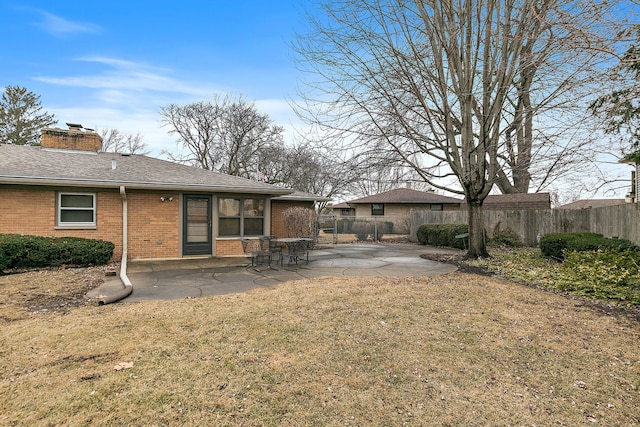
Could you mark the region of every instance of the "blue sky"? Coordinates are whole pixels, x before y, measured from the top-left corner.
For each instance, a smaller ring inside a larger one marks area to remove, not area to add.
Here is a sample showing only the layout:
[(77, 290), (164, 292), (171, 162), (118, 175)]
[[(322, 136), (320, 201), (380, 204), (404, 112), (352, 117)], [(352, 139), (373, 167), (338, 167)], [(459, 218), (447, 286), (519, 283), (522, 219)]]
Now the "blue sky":
[[(285, 141), (295, 141), (295, 129), (302, 129), (288, 102), (295, 98), (298, 75), (290, 48), (296, 33), (304, 33), (306, 22), (302, 11), (309, 3), (293, 0), (242, 0), (132, 1), (110, 0), (101, 2), (1, 0), (0, 7), (0, 86), (18, 85), (40, 95), (44, 110), (55, 114), (59, 127), (66, 127), (65, 122), (82, 123), (85, 127), (101, 129), (115, 128), (128, 133), (141, 134), (153, 156), (159, 156), (162, 150), (180, 152), (174, 138), (159, 123), (161, 107), (174, 103), (181, 104), (212, 99), (215, 94), (237, 94), (256, 104), (259, 111), (268, 114), (274, 122), (285, 127)], [(629, 174), (626, 165), (613, 165), (613, 169), (625, 177)]]
[(285, 126), (285, 140), (293, 141), (296, 120), (287, 100), (295, 97), (297, 75), (290, 46), (305, 24), (299, 0), (264, 1), (244, 0), (221, 0), (172, 2), (111, 0), (102, 2), (60, 1), (0, 2), (0, 87), (18, 85), (40, 95), (44, 110), (55, 114), (59, 127), (65, 128), (65, 122), (76, 122), (90, 128), (114, 128), (135, 134), (139, 132), (154, 156), (163, 149), (177, 151), (175, 141), (159, 123), (159, 109), (171, 103), (183, 104), (203, 100), (211, 100), (216, 93), (240, 94), (278, 124)]

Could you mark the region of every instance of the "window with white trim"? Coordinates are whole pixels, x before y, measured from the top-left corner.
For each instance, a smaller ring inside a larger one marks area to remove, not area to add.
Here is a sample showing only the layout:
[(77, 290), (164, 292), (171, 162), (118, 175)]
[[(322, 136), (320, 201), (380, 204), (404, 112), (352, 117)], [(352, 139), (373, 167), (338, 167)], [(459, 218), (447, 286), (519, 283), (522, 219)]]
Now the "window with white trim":
[(384, 216), (384, 204), (377, 203), (373, 203), (371, 206), (371, 215), (374, 216)]
[(264, 217), (265, 199), (261, 198), (219, 198), (218, 203), (218, 212), (219, 236), (259, 236), (264, 234)]
[(93, 193), (66, 193), (58, 192), (57, 209), (57, 222), (58, 226), (96, 226), (96, 195)]

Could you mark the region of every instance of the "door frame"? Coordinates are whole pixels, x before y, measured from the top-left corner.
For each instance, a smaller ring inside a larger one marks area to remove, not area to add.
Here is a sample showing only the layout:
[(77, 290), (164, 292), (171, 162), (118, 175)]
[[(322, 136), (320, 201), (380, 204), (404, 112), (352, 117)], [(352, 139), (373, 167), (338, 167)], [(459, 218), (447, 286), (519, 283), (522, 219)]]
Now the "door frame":
[[(213, 226), (213, 199), (212, 195), (202, 194), (183, 194), (182, 219), (182, 256), (205, 255), (213, 255)], [(205, 200), (207, 207), (207, 217), (206, 221), (207, 225), (206, 237), (206, 241), (202, 242), (188, 242), (189, 220), (189, 215), (188, 210), (189, 204), (189, 200)]]

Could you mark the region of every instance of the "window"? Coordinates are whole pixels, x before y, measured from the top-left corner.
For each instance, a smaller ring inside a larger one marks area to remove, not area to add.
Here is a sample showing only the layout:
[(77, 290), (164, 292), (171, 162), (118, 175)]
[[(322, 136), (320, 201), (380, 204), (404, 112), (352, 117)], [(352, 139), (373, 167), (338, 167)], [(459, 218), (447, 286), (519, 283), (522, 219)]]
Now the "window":
[(443, 205), (441, 204), (431, 204), (430, 206), (430, 210), (437, 211), (442, 211), (443, 209)]
[(374, 216), (384, 216), (384, 204), (375, 204), (375, 203), (371, 205), (371, 215)]
[(219, 236), (259, 236), (264, 234), (264, 199), (240, 198), (220, 198), (218, 202), (219, 232)]
[(96, 198), (95, 194), (87, 193), (58, 193), (58, 217), (57, 222), (59, 226), (96, 226)]
[(353, 216), (351, 208), (341, 208), (340, 211), (340, 216), (345, 216), (343, 217), (349, 216)]

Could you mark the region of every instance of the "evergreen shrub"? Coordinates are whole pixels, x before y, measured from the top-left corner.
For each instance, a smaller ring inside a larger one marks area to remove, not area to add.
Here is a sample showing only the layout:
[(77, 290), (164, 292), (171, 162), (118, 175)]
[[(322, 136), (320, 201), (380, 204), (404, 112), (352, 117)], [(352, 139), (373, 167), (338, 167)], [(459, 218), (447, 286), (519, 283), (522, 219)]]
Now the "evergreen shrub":
[(113, 243), (101, 240), (72, 237), (47, 237), (11, 234), (0, 235), (0, 271), (28, 268), (56, 267), (64, 265), (83, 267), (94, 265), (102, 265), (108, 263), (112, 258), (115, 245)]

